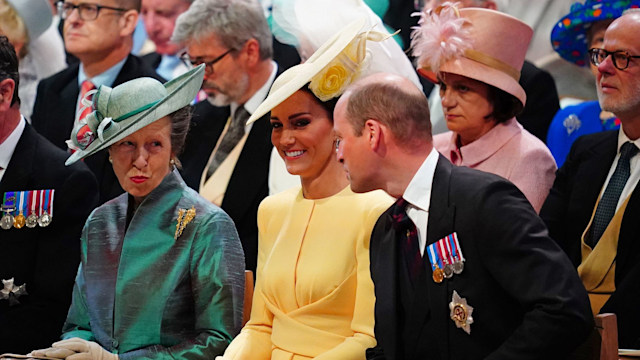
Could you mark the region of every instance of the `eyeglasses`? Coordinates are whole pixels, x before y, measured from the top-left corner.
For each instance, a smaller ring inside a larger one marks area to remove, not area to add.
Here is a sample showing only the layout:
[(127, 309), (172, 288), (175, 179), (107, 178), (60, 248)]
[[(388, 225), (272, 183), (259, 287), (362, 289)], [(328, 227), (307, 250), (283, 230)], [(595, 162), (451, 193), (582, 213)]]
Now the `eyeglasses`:
[(75, 4), (67, 2), (61, 1), (56, 3), (58, 11), (62, 19), (66, 19), (70, 16), (74, 9), (78, 9), (78, 14), (80, 18), (85, 21), (90, 21), (94, 20), (98, 17), (100, 10), (105, 9), (122, 12), (128, 11), (126, 9), (113, 7), (100, 5), (92, 3), (85, 3)]
[(216, 63), (223, 59), (227, 55), (235, 49), (230, 49), (225, 52), (219, 56), (210, 61), (203, 61), (202, 58), (197, 58), (193, 59), (189, 57), (189, 55), (185, 52), (179, 57), (187, 66), (191, 66), (195, 67), (201, 64), (205, 64), (205, 72), (208, 76), (214, 72), (213, 67)]
[(621, 70), (625, 70), (629, 66), (629, 62), (631, 58), (640, 58), (640, 56), (631, 55), (626, 51), (622, 50), (612, 51), (608, 51), (604, 49), (597, 48), (593, 48), (588, 51), (591, 63), (596, 66), (598, 66), (610, 55), (612, 56), (612, 60), (613, 64), (617, 69)]

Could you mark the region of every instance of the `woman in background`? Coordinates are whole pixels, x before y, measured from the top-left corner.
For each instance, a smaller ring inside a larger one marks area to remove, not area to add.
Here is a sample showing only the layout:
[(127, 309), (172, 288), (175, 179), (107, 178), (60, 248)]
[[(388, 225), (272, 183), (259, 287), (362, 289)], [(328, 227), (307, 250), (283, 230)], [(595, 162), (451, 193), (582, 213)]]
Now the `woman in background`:
[(458, 9), (450, 2), (431, 11), (422, 13), (421, 26), (413, 34), (414, 55), (418, 56), (418, 71), (430, 80), (440, 85), (441, 102), (449, 132), (433, 136), (434, 147), (455, 165), (470, 167), (499, 175), (513, 182), (525, 195), (535, 210), (539, 212), (555, 177), (556, 166), (553, 158), (546, 145), (527, 131), (518, 123), (515, 117), (525, 106), (526, 95), (518, 80), (529, 42), (533, 32), (526, 24), (508, 15), (492, 10), (477, 8)]

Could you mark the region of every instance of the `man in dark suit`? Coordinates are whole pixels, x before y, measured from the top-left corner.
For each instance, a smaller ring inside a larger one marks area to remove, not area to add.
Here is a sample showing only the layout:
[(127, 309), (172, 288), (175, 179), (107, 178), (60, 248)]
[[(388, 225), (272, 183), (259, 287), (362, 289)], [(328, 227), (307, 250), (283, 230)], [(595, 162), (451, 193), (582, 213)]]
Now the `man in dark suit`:
[(181, 160), (183, 167), (183, 177), (188, 185), (199, 191), (201, 195), (223, 208), (235, 222), (245, 253), (246, 268), (255, 271), (257, 260), (257, 207), (268, 192), (269, 161), (272, 147), (270, 140), (271, 129), (268, 114), (249, 126), (244, 123), (266, 97), (278, 71), (278, 66), (272, 60), (272, 37), (261, 6), (256, 0), (195, 0), (189, 9), (178, 18), (173, 38), (177, 43), (184, 44), (192, 64), (203, 63), (207, 65), (202, 89), (208, 94), (208, 100), (197, 104), (192, 125)]
[[(640, 61), (635, 56), (640, 55), (640, 42), (637, 35), (640, 30), (640, 12), (630, 12), (614, 21), (605, 32), (603, 47), (591, 60), (593, 64), (598, 66), (597, 83), (598, 96), (602, 109), (613, 112), (621, 121), (620, 130), (587, 135), (576, 140), (564, 165), (558, 170), (555, 182), (546, 201), (541, 210), (541, 216), (547, 225), (551, 236), (566, 252), (578, 270), (591, 298), (593, 313), (613, 313), (617, 314), (619, 345), (623, 348), (640, 348), (640, 330), (637, 325), (640, 318), (640, 309), (637, 305), (640, 293), (640, 243), (637, 238), (640, 233), (640, 192), (637, 188), (640, 172), (638, 149), (640, 142)], [(610, 55), (616, 51), (616, 60)]]
[(421, 91), (405, 79), (387, 74), (375, 74), (355, 84), (340, 98), (334, 113), (334, 128), (339, 141), (338, 156), (348, 173), (353, 191), (358, 192), (382, 189), (399, 200), (381, 216), (373, 230), (370, 247), (371, 273), (375, 288), (375, 335), (379, 345), (367, 352), (370, 359), (550, 359), (563, 358), (585, 339), (592, 329), (592, 319), (585, 290), (565, 254), (547, 235), (545, 226), (519, 190), (508, 181), (495, 175), (453, 165), (435, 151), (432, 146), (427, 101)]
[[(18, 62), (15, 52), (5, 36), (0, 38), (0, 197), (4, 198), (5, 193), (41, 190), (54, 190), (53, 207), (47, 206), (52, 216), (50, 225), (30, 227), (17, 221), (15, 225), (7, 229), (3, 220), (1, 232), (3, 259), (0, 263), (0, 277), (4, 291), (10, 291), (0, 296), (0, 352), (26, 353), (34, 349), (45, 347), (59, 338), (71, 300), (71, 294), (80, 255), (80, 232), (88, 215), (97, 204), (98, 197), (97, 184), (93, 175), (82, 162), (69, 167), (64, 166), (67, 154), (36, 133), (20, 114), (18, 92)], [(8, 218), (9, 209), (5, 206), (12, 200), (4, 200), (4, 213), (0, 215)], [(27, 204), (24, 216), (33, 214)], [(39, 209), (34, 208), (36, 215), (41, 215)]]
[[(80, 100), (88, 90), (104, 85), (113, 87), (135, 78), (146, 76), (164, 80), (138, 58), (130, 54), (133, 44), (132, 36), (137, 22), (140, 0), (100, 0), (97, 7), (75, 0), (68, 0), (63, 3), (61, 15), (64, 21), (65, 46), (68, 51), (79, 58), (80, 62), (40, 82), (32, 116), (32, 124), (37, 131), (59, 148), (67, 150), (66, 140), (70, 138), (82, 105)], [(100, 204), (123, 192), (114, 174), (105, 150), (85, 162), (94, 173), (99, 183), (100, 191)]]

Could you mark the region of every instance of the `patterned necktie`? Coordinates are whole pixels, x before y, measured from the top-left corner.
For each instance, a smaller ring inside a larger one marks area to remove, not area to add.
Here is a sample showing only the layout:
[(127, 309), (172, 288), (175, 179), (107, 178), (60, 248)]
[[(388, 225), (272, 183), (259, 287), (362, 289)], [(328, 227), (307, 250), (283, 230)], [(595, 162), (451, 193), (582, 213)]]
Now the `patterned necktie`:
[[(81, 85), (80, 96), (81, 101), (79, 102), (77, 111), (80, 111), (83, 107), (82, 100), (89, 91), (96, 89), (95, 85), (89, 80), (84, 80)], [(79, 122), (86, 117), (86, 116), (92, 112), (92, 107), (88, 107), (84, 108), (77, 118)], [(89, 95), (88, 100), (91, 102), (93, 95)]]
[(613, 174), (610, 179), (608, 184), (598, 204), (588, 236), (587, 243), (594, 248), (604, 232), (615, 213), (617, 204), (621, 194), (630, 175), (630, 159), (640, 150), (631, 142), (627, 142), (622, 145), (620, 152), (620, 156)]
[(233, 150), (245, 133), (246, 122), (250, 116), (249, 112), (243, 106), (239, 106), (236, 110), (227, 131), (224, 135), (208, 169), (207, 170), (207, 175), (205, 180), (208, 180), (227, 157), (229, 153)]
[(392, 212), (392, 223), (398, 237), (401, 241), (400, 245), (403, 256), (412, 284), (416, 284), (415, 283), (422, 270), (423, 261), (419, 247), (417, 229), (413, 222), (406, 213), (406, 209), (409, 203), (401, 197), (394, 203), (394, 208)]

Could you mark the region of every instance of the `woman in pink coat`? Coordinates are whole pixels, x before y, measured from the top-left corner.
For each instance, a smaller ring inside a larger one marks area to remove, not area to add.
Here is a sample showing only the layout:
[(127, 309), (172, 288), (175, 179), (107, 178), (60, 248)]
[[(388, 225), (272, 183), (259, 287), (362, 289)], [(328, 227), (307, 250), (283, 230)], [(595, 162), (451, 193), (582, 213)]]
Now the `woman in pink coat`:
[(518, 81), (528, 44), (533, 32), (527, 25), (508, 15), (482, 16), (488, 9), (465, 9), (465, 17), (460, 17), (458, 9), (449, 3), (436, 8), (421, 21), (421, 27), (413, 33), (414, 55), (418, 56), (419, 73), (440, 85), (441, 102), (449, 131), (434, 137), (434, 147), (455, 165), (470, 167), (499, 175), (513, 182), (524, 194), (538, 213), (555, 178), (556, 164), (546, 145), (523, 128), (514, 117), (525, 107), (526, 95)]

